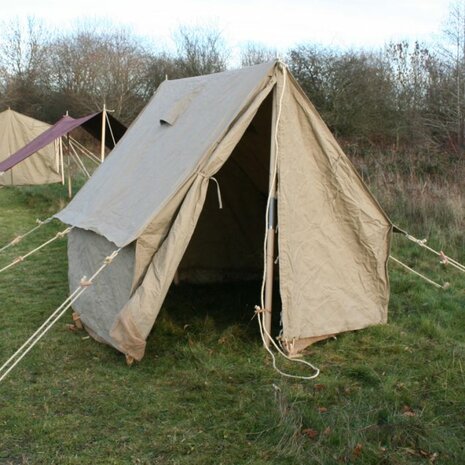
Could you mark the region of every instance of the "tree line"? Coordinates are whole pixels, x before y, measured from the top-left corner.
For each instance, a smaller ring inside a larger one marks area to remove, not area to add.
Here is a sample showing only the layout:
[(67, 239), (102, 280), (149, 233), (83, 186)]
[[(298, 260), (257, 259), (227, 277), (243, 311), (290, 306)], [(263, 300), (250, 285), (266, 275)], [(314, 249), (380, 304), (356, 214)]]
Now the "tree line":
[[(439, 150), (461, 155), (465, 147), (465, 1), (451, 6), (441, 40), (429, 45), (405, 41), (389, 44), (378, 50), (340, 50), (309, 43), (298, 45), (286, 51), (282, 58), (333, 132), (348, 146), (388, 148), (396, 151), (408, 149), (431, 152)], [(68, 110), (72, 116), (80, 116), (101, 108), (104, 101), (124, 123), (131, 123), (165, 78), (173, 79), (228, 70), (230, 51), (220, 31), (210, 27), (180, 27), (174, 36), (175, 51), (160, 50), (152, 43), (127, 29), (110, 24), (84, 23), (65, 33), (52, 33), (38, 20), (29, 17), (25, 26), (17, 21), (4, 24), (0, 32), (0, 110), (8, 107), (48, 122), (54, 122)], [(276, 58), (276, 52), (265, 46), (251, 43), (242, 48), (240, 60), (243, 67)]]

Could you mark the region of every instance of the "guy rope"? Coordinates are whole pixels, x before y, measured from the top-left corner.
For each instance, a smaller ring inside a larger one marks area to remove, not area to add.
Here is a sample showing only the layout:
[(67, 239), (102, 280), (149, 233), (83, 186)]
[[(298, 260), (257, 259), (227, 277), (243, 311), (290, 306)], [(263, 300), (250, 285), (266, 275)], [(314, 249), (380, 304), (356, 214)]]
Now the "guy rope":
[(437, 288), (443, 289), (447, 289), (450, 285), (446, 282), (443, 286), (439, 284), (427, 277), (415, 270), (410, 267), (391, 255), (390, 254), (389, 258), (407, 270), (423, 279)]
[(17, 264), (20, 263), (30, 256), (56, 240), (65, 236), (73, 229), (73, 227), (69, 227), (64, 230), (58, 233), (53, 237), (40, 245), (34, 249), (22, 256), (20, 256), (15, 259), (10, 263), (4, 267), (0, 269), (0, 273), (5, 271)]
[(33, 227), (32, 229), (21, 235), (16, 236), (12, 241), (0, 248), (0, 253), (9, 248), (10, 247), (17, 245), (23, 239), (37, 230), (43, 225), (47, 224), (48, 223), (53, 220), (53, 216), (48, 218), (42, 221), (40, 219), (36, 219), (37, 226)]
[(0, 382), (2, 382), (11, 371), (53, 326), (82, 294), (88, 287), (92, 285), (96, 277), (111, 263), (121, 250), (121, 248), (118, 248), (105, 258), (102, 264), (88, 280), (85, 275), (81, 280), (80, 284), (75, 290), (46, 320), (29, 338), (0, 368)]
[(407, 239), (413, 242), (440, 257), (440, 262), (444, 265), (450, 265), (455, 268), (465, 273), (465, 266), (452, 258), (448, 256), (442, 251), (437, 251), (427, 245), (427, 239), (420, 240), (411, 235), (404, 231), (403, 232), (400, 228), (396, 228), (404, 234)]

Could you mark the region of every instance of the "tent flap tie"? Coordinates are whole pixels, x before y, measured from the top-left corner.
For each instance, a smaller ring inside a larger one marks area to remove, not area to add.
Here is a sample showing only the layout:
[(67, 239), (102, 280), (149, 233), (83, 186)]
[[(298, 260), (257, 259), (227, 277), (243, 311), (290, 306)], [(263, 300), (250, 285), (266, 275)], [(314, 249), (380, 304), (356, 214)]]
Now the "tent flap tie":
[(208, 181), (212, 180), (216, 183), (219, 209), (223, 209), (223, 205), (222, 200), (220, 186), (218, 181), (215, 177), (211, 176), (207, 176), (206, 174), (201, 171), (199, 171), (197, 173), (204, 178), (210, 180)]

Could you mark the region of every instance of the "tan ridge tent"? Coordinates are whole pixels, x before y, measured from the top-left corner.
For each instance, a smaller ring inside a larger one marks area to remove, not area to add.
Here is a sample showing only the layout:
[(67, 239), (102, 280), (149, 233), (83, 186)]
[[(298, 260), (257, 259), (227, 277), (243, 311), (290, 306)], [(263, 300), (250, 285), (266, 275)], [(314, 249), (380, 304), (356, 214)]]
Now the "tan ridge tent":
[(113, 155), (101, 166), (68, 206), (56, 216), (64, 222), (76, 227), (70, 232), (68, 248), (70, 289), (75, 289), (83, 275), (89, 276), (116, 247), (123, 247), (119, 256), (75, 304), (75, 310), (91, 336), (138, 360), (143, 357), (146, 342), (176, 272), (180, 280), (200, 282), (260, 277), (263, 269), (263, 239), (266, 226), (265, 215), (269, 194), (269, 174), (276, 172), (277, 222), (277, 271), (282, 305), (282, 339), (294, 350), (322, 337), (386, 322), (389, 293), (387, 270), (391, 224), (352, 166), (312, 105), (282, 63), (275, 61), (251, 67), (204, 76), (163, 82), (152, 99), (113, 151)]
[[(0, 185), (32, 185), (62, 182), (60, 150), (60, 141), (58, 140), (43, 148), (31, 157), (23, 161), (10, 170), (0, 174)], [(50, 125), (9, 109), (0, 113), (0, 162), (6, 159), (47, 130)]]

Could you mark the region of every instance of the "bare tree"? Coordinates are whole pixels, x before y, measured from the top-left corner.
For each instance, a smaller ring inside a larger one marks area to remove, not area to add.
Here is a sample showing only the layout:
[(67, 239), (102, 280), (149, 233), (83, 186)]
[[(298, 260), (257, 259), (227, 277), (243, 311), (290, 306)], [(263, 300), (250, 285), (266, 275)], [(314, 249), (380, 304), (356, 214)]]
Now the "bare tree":
[(35, 116), (40, 112), (45, 100), (44, 95), (48, 92), (50, 63), (49, 54), (49, 49), (51, 38), (51, 33), (45, 29), (44, 24), (31, 16), (24, 21), (17, 19), (2, 25), (3, 34), (0, 39), (0, 80), (3, 93), (3, 104)]
[(181, 26), (175, 34), (174, 37), (177, 49), (176, 61), (179, 74), (186, 77), (213, 73), (223, 71), (226, 69), (230, 52), (227, 47), (220, 31), (213, 27), (193, 27)]
[(463, 149), (465, 145), (465, 77), (465, 2), (462, 0), (451, 4), (448, 17), (445, 24), (444, 31), (445, 43), (440, 47), (440, 51), (444, 59), (444, 63), (449, 69), (449, 73), (454, 83), (452, 91), (454, 103), (450, 108), (455, 110), (451, 113), (452, 122), (455, 127), (457, 143), (458, 149)]
[(63, 36), (55, 41), (53, 49), (53, 85), (55, 90), (57, 111), (63, 112), (65, 108), (79, 114), (101, 108), (104, 102), (110, 108), (114, 110), (116, 115), (128, 123), (136, 116), (149, 97), (151, 92), (149, 75), (153, 61), (151, 53), (142, 45), (142, 41), (125, 28), (99, 27), (88, 23), (72, 34)]
[(263, 63), (277, 58), (278, 54), (277, 50), (269, 48), (264, 45), (252, 42), (248, 42), (241, 50), (241, 62), (242, 66), (251, 66), (257, 64)]

